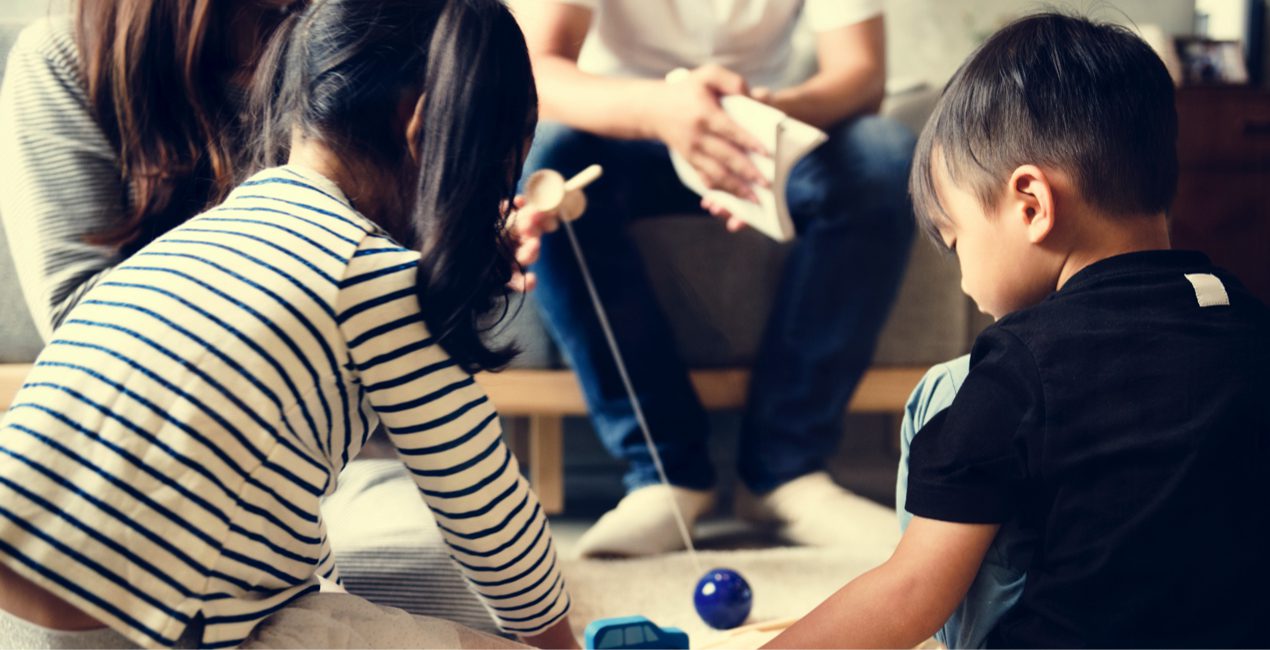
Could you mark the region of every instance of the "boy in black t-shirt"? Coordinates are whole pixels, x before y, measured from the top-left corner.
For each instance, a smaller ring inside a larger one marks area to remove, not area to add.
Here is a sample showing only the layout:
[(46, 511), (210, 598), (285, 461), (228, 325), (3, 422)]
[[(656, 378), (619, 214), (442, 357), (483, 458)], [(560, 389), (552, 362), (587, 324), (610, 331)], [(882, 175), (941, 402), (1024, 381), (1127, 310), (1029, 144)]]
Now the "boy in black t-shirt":
[(773, 642), (774, 647), (910, 647), (931, 635), (957, 610), (959, 624), (979, 628), (980, 635), (947, 635), (949, 643), (968, 642), (1007, 647), (1264, 646), (1269, 643), (1270, 579), (1270, 411), (1270, 310), (1199, 253), (1170, 251), (1166, 213), (1175, 191), (1177, 121), (1170, 78), (1156, 54), (1129, 30), (1070, 16), (1043, 14), (1020, 20), (990, 38), (951, 80), (920, 140), (910, 185), (920, 220), (931, 236), (958, 256), (965, 292), (998, 321), (979, 336), (950, 406), (924, 409), (907, 457), (906, 509), (913, 517), (892, 559), (850, 583)]

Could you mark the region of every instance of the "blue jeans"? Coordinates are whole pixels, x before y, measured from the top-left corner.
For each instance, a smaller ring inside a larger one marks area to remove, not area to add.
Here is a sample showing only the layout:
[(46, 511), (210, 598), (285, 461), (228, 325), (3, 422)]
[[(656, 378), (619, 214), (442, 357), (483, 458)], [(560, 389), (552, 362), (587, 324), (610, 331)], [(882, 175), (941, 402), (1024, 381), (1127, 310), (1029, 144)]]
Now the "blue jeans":
[[(740, 477), (751, 490), (762, 493), (796, 477), (821, 469), (840, 437), (845, 406), (871, 359), (874, 344), (899, 286), (914, 231), (906, 184), (915, 138), (906, 128), (887, 118), (867, 117), (846, 121), (830, 130), (830, 140), (799, 163), (792, 172), (786, 195), (799, 235), (788, 258), (752, 375), (751, 394), (741, 430)], [(674, 174), (666, 147), (657, 141), (615, 141), (550, 122), (539, 125), (524, 173), (550, 167), (568, 176), (595, 162), (604, 165), (606, 174), (588, 189), (588, 215), (574, 225), (671, 483), (702, 490), (716, 481), (707, 451), (708, 424), (636, 249), (625, 227), (631, 220), (671, 213), (700, 212), (699, 198), (683, 186)], [(630, 490), (659, 480), (588, 296), (566, 235), (560, 232), (543, 238), (536, 293), (548, 326), (579, 377), (595, 429), (610, 452), (630, 465), (624, 481)]]
[[(1026, 577), (1026, 560), (1032, 554), (1032, 543), (1013, 523), (1004, 524), (986, 554), (979, 571), (963, 601), (936, 635), (936, 639), (949, 648), (983, 648), (988, 635), (1006, 612), (1016, 604), (1023, 590)], [(906, 528), (912, 516), (905, 508), (908, 478), (909, 450), (914, 437), (934, 416), (950, 405), (969, 372), (969, 355), (933, 367), (919, 383), (908, 400), (901, 429), (901, 451), (896, 492), (896, 506), (902, 530)]]

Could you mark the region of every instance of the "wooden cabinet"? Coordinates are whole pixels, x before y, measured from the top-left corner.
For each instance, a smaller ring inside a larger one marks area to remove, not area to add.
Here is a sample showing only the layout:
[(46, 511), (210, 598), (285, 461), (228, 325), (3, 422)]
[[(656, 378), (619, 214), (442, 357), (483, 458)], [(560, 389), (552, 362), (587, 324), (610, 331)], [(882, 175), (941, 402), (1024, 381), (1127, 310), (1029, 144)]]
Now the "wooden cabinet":
[(1209, 255), (1216, 264), (1234, 273), (1262, 300), (1270, 304), (1270, 92), (1240, 87), (1179, 88), (1177, 99), (1180, 131), (1178, 145), (1181, 170), (1177, 197), (1171, 214), (1173, 247), (1199, 250)]

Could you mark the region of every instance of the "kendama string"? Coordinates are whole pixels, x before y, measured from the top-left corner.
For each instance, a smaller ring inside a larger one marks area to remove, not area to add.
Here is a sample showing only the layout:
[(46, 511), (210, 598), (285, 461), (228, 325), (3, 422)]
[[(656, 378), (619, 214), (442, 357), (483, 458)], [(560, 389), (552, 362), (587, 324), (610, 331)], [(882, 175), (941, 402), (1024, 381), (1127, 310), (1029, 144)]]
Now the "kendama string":
[(584, 253), (569, 220), (561, 220), (561, 224), (568, 238), (598, 319), (630, 402), (649, 453), (662, 484), (667, 487), (666, 491), (679, 532), (697, 574), (702, 574), (702, 569), (687, 524), (666, 473), (659, 453), (654, 442), (638, 396), (631, 380), (609, 320), (586, 262)]

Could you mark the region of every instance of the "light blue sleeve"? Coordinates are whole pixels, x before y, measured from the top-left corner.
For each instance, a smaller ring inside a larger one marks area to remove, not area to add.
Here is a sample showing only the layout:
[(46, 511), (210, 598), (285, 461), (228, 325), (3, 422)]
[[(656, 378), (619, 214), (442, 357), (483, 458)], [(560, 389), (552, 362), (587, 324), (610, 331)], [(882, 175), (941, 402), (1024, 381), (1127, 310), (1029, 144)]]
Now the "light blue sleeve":
[[(1026, 578), (1026, 560), (1031, 554), (1032, 541), (1020, 531), (1016, 523), (1011, 522), (1003, 526), (986, 555), (979, 571), (964, 600), (934, 637), (948, 648), (981, 648), (986, 646), (988, 635), (1001, 619), (1017, 602), (1022, 593)], [(905, 507), (909, 470), (909, 452), (913, 439), (934, 416), (950, 406), (970, 371), (969, 354), (931, 368), (915, 388), (906, 405), (901, 430), (901, 456), (897, 473), (896, 508), (902, 530), (906, 529), (912, 516)]]
[(969, 354), (932, 367), (919, 382), (907, 401), (901, 426), (901, 455), (897, 475), (896, 498), (896, 510), (902, 532), (906, 529), (911, 515), (905, 508), (908, 478), (909, 451), (913, 438), (934, 416), (951, 405), (956, 394), (969, 372)]

